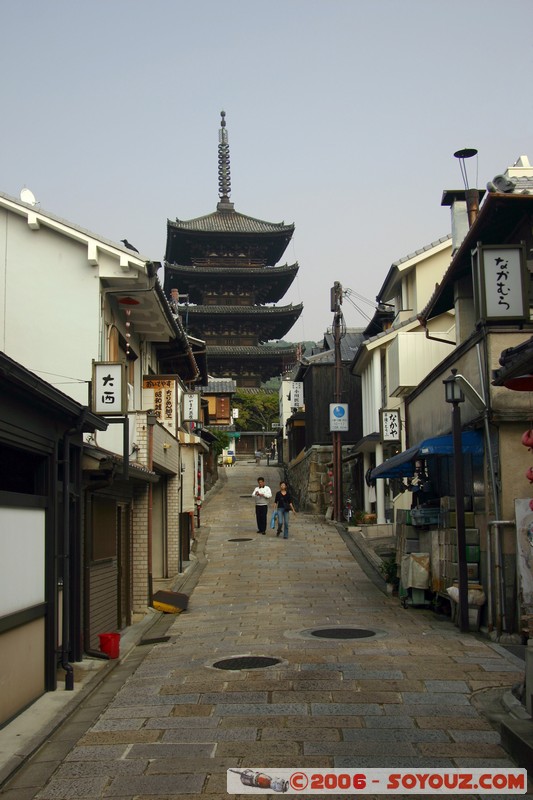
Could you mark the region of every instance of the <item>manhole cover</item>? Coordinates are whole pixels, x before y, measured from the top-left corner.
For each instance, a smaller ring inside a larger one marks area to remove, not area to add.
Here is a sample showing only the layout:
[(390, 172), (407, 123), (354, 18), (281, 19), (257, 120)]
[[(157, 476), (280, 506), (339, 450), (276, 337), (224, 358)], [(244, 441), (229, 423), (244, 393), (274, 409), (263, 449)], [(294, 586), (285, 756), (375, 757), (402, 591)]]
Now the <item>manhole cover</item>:
[(234, 542), (240, 542), (253, 541), (253, 539), (249, 538), (232, 538), (227, 541)]
[(249, 656), (240, 656), (226, 659), (216, 662), (212, 666), (218, 669), (231, 670), (256, 669), (267, 667), (281, 663), (281, 660), (273, 657)]
[(375, 632), (370, 630), (353, 628), (346, 628), (339, 627), (335, 628), (331, 628), (319, 629), (311, 631), (311, 634), (316, 637), (331, 639), (353, 639), (366, 638), (375, 636)]

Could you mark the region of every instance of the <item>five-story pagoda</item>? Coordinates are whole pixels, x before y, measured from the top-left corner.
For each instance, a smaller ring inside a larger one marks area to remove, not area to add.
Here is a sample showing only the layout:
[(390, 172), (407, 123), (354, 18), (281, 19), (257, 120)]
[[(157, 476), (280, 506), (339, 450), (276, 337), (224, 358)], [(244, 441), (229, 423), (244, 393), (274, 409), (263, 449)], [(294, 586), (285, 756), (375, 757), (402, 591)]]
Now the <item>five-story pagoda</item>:
[(289, 368), (296, 361), (296, 347), (283, 347), (265, 343), (281, 339), (292, 327), (301, 313), (303, 304), (280, 306), (275, 305), (285, 294), (298, 272), (298, 264), (277, 266), (294, 233), (294, 225), (267, 222), (236, 212), (230, 198), (231, 187), (228, 137), (224, 111), (222, 111), (218, 151), (219, 177), (219, 200), (215, 213), (185, 221), (168, 221), (165, 263), (165, 292), (174, 311), (180, 315), (188, 334), (206, 341), (209, 373), (215, 377), (233, 378), (240, 387), (258, 387), (263, 382)]

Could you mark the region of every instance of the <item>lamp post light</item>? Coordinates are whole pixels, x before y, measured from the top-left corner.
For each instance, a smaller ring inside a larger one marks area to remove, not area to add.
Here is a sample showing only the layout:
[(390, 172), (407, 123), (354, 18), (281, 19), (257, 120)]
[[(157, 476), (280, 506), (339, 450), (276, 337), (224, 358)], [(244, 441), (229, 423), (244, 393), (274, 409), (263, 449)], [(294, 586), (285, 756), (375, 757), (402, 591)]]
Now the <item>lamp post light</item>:
[(465, 397), (459, 384), (456, 380), (457, 370), (452, 368), (452, 374), (447, 378), (443, 380), (445, 387), (445, 398), (447, 402), (452, 404), (452, 427), (454, 454), (454, 467), (456, 510), (456, 531), (458, 563), (459, 599), (459, 627), (462, 632), (467, 632), (469, 628), (468, 605), (468, 577), (466, 556), (465, 514), (464, 505), (464, 475), (461, 430), (461, 419), (460, 404), (464, 402)]

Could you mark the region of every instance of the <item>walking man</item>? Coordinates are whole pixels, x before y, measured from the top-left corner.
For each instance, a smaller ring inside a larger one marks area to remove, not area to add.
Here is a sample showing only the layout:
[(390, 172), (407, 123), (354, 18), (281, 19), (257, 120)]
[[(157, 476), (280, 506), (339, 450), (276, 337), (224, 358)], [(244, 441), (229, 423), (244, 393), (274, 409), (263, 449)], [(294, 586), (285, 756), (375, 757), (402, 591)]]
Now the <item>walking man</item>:
[(254, 490), (251, 497), (255, 497), (255, 508), (257, 524), (257, 532), (265, 535), (267, 522), (268, 501), (272, 496), (271, 489), (265, 485), (265, 481), (263, 477), (258, 477), (257, 481), (258, 485)]

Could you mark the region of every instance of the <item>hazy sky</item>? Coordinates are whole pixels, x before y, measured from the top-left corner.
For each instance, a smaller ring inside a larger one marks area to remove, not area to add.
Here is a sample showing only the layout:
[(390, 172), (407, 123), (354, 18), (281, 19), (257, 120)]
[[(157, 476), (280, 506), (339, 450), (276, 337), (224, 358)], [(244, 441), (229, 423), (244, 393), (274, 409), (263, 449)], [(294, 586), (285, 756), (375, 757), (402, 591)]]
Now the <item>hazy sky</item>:
[[(440, 205), (443, 188), (464, 188), (454, 151), (466, 147), (478, 148), (479, 156), (468, 163), (470, 185), (482, 186), (525, 153), (533, 160), (533, 93), (533, 2), (525, 0), (200, 0), (1, 0), (0, 5), (0, 160), (0, 190), (17, 197), (24, 186), (31, 188), (42, 208), (114, 241), (127, 237), (147, 258), (164, 259), (167, 219), (188, 219), (214, 212), (218, 198), (217, 147), (221, 108), (225, 109), (231, 156), (232, 199), (238, 212), (272, 222), (294, 222), (297, 229), (281, 263), (299, 261), (300, 274), (282, 302), (305, 303), (302, 317), (285, 338), (294, 341), (320, 338), (331, 322), (329, 291), (335, 280), (373, 302), (393, 262), (450, 232), (449, 209)], [(356, 328), (367, 321), (351, 304), (344, 303), (345, 323)]]

